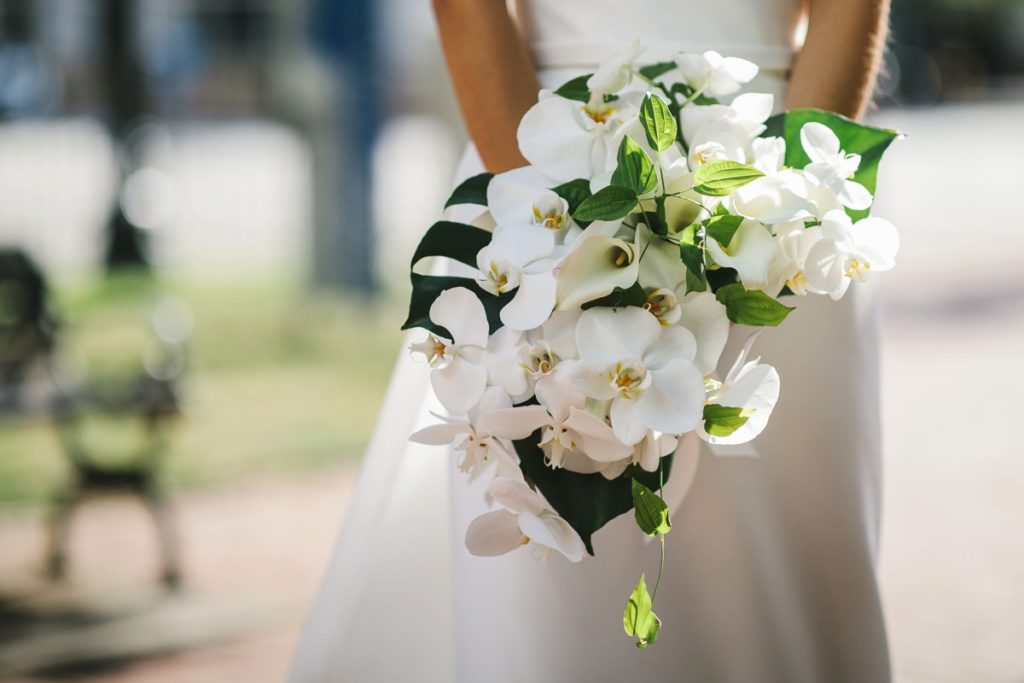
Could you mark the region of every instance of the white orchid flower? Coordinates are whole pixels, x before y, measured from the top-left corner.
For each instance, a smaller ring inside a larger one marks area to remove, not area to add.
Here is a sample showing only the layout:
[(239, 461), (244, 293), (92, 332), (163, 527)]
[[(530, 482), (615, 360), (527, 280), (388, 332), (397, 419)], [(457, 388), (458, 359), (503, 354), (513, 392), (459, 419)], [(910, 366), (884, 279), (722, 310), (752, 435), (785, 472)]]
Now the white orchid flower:
[(680, 111), (680, 122), (684, 136), (690, 147), (689, 161), (692, 171), (711, 161), (723, 159), (746, 163), (753, 157), (752, 143), (765, 129), (765, 122), (771, 114), (774, 103), (772, 94), (754, 93), (745, 93), (736, 97), (730, 105), (688, 105)]
[(804, 171), (818, 179), (821, 185), (829, 190), (843, 206), (855, 210), (867, 209), (872, 204), (872, 196), (866, 188), (851, 179), (859, 167), (861, 159), (859, 154), (847, 154), (840, 147), (840, 142), (836, 134), (828, 127), (818, 122), (810, 122), (801, 127), (800, 136), (802, 147), (812, 163), (805, 167)]
[(464, 414), (479, 401), (484, 392), (487, 381), (487, 371), (479, 363), (483, 351), (487, 346), (489, 328), (484, 307), (476, 296), (469, 289), (459, 287), (444, 291), (434, 300), (429, 312), (430, 320), (448, 331), (452, 338), (446, 338), (436, 334), (429, 334), (427, 338), (410, 346), (410, 352), (422, 354), (432, 369), (430, 380), (435, 393), (446, 409), (454, 414)]
[(539, 405), (512, 407), (493, 411), (483, 418), (492, 433), (511, 440), (525, 439), (537, 430), (541, 430), (541, 439), (538, 445), (543, 448), (551, 466), (557, 468), (567, 466), (568, 455), (577, 451), (599, 465), (585, 468), (588, 472), (601, 470), (606, 465), (630, 457), (633, 448), (620, 442), (605, 421), (584, 410), (587, 398), (572, 382), (570, 369), (563, 365), (537, 382), (536, 394)]
[(504, 554), (532, 542), (539, 547), (544, 558), (552, 550), (556, 550), (574, 563), (583, 560), (585, 547), (577, 532), (549, 505), (523, 481), (507, 477), (496, 477), (490, 486), (489, 491), (494, 500), (505, 508), (486, 513), (472, 521), (467, 529), (465, 541), (468, 549), (472, 554), (480, 556), (494, 556)]
[(480, 424), (481, 418), (494, 411), (511, 408), (511, 401), (507, 393), (497, 387), (489, 387), (475, 406), (469, 410), (468, 419), (447, 418), (437, 414), (442, 423), (427, 426), (413, 433), (409, 438), (412, 442), (430, 445), (449, 445), (457, 454), (462, 453), (458, 465), (460, 470), (474, 477), (497, 460), (499, 471), (508, 472), (509, 468), (518, 469), (515, 457), (510, 454), (502, 443), (489, 432), (485, 424)]
[(677, 55), (676, 62), (684, 81), (694, 89), (715, 98), (738, 92), (741, 86), (755, 78), (758, 72), (757, 65), (744, 59), (733, 57), (725, 57), (714, 51), (707, 51), (702, 54), (682, 53)]
[(796, 295), (802, 296), (814, 290), (810, 285), (805, 271), (808, 256), (812, 247), (822, 238), (822, 231), (819, 226), (805, 227), (804, 221), (799, 220), (775, 226), (776, 257), (769, 270), (769, 284), (766, 292), (775, 296), (785, 285)]
[(694, 363), (700, 372), (706, 376), (714, 372), (728, 339), (730, 326), (725, 306), (718, 301), (712, 292), (690, 292), (679, 301), (680, 319), (678, 323), (691, 332), (697, 342), (697, 350)]
[(552, 271), (557, 259), (555, 252), (555, 236), (551, 231), (536, 225), (520, 225), (500, 226), (495, 230), (492, 241), (477, 253), (478, 274), (475, 281), (486, 291), (498, 295), (515, 290), (514, 298), (502, 308), (500, 318), (505, 325), (517, 330), (533, 329), (547, 319), (554, 305), (556, 281)]
[(556, 236), (556, 242), (560, 239), (571, 241), (570, 235), (578, 234), (580, 230), (571, 218), (567, 201), (548, 188), (556, 183), (542, 174), (534, 166), (526, 166), (495, 175), (488, 186), (487, 195), (488, 207), (497, 225), (534, 224), (551, 230)]
[(855, 225), (844, 211), (837, 210), (826, 215), (821, 225), (822, 238), (811, 247), (806, 259), (806, 274), (809, 284), (817, 290), (827, 293), (834, 299), (839, 300), (845, 294), (852, 280), (865, 281), (870, 271), (887, 271), (895, 265), (895, 257), (899, 248), (899, 236), (894, 225), (880, 218), (870, 217), (860, 220)]
[(556, 310), (564, 310), (577, 308), (585, 303), (608, 295), (616, 288), (626, 289), (637, 281), (640, 267), (639, 258), (644, 246), (641, 242), (642, 233), (638, 230), (634, 232), (632, 242), (606, 234), (604, 226), (595, 223), (590, 225), (575, 242), (557, 268)]
[(752, 160), (750, 164), (762, 172), (764, 176), (736, 189), (726, 201), (735, 213), (772, 225), (812, 216), (813, 206), (809, 197), (808, 183), (805, 172), (784, 168), (785, 140), (777, 137), (765, 138), (756, 138), (751, 141)]
[(603, 97), (603, 95), (617, 93), (631, 83), (633, 64), (642, 50), (640, 40), (635, 38), (632, 43), (624, 49), (612, 55), (601, 64), (587, 82), (588, 89), (596, 96)]
[(524, 332), (503, 326), (490, 336), (487, 346), (481, 355), (480, 363), (487, 371), (489, 385), (501, 387), (516, 403), (528, 399), (532, 392), (532, 385), (526, 372), (528, 345), (524, 343)]
[(615, 149), (609, 150), (613, 135), (620, 124), (635, 114), (636, 108), (629, 97), (621, 97), (611, 102), (598, 101), (585, 104), (542, 91), (538, 102), (527, 111), (519, 124), (517, 136), (520, 150), (524, 157), (540, 171), (558, 182), (564, 182), (578, 178), (588, 178), (609, 171), (608, 160), (614, 158)]
[(758, 221), (746, 219), (739, 226), (728, 245), (723, 246), (710, 236), (706, 238), (706, 249), (716, 263), (721, 266), (735, 269), (744, 287), (748, 289), (762, 289), (768, 284), (768, 271), (776, 256), (776, 248), (774, 239), (770, 231)]
[(693, 363), (696, 353), (696, 342), (691, 332), (679, 326), (663, 327), (655, 317), (641, 308), (630, 307), (621, 309), (591, 308), (583, 313), (577, 326), (576, 336), (581, 362), (574, 376), (577, 386), (589, 397), (598, 401), (610, 401), (609, 414), (616, 437), (625, 444), (634, 445), (643, 439), (649, 429), (675, 434), (691, 430), (701, 417), (704, 395), (703, 376)]
[(702, 421), (697, 430), (698, 436), (709, 443), (719, 445), (732, 445), (745, 443), (753, 439), (763, 431), (778, 400), (780, 389), (780, 379), (775, 367), (759, 363), (760, 357), (748, 362), (749, 353), (756, 336), (756, 332), (748, 338), (731, 369), (721, 383), (710, 380), (707, 403), (742, 409), (747, 417), (747, 421), (728, 436), (713, 436), (706, 432)]

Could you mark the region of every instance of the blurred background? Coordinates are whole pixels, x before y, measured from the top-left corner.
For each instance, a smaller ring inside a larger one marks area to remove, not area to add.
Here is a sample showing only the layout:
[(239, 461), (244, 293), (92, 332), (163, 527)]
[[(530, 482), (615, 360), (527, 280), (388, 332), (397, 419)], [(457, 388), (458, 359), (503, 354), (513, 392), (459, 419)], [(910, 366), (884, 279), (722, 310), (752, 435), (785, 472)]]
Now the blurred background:
[[(426, 2), (351, 0), (0, 0), (0, 681), (283, 681), (298, 631), (328, 559), (401, 337), (407, 260), (419, 235), (442, 205), (464, 139)], [(1021, 0), (893, 0), (893, 38), (873, 122), (907, 132), (883, 165), (877, 209), (903, 231), (900, 267), (884, 279), (883, 403), (886, 453), (881, 569), (897, 680), (914, 683), (1024, 681), (1024, 446), (1011, 436), (1024, 375), (1024, 223), (1009, 207), (1019, 189), (1024, 142), (1024, 6)]]

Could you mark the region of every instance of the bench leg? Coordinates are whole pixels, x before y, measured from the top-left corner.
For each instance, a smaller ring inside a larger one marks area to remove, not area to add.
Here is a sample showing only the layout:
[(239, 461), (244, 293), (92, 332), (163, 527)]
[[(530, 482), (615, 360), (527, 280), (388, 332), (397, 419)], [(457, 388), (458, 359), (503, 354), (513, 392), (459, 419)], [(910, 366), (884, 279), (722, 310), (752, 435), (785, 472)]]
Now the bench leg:
[(180, 587), (182, 578), (180, 563), (180, 552), (172, 505), (168, 498), (159, 489), (150, 487), (146, 490), (143, 496), (143, 500), (153, 517), (156, 527), (160, 544), (163, 563), (163, 570), (161, 579), (167, 588), (175, 590)]
[(67, 561), (70, 520), (75, 508), (81, 500), (82, 494), (78, 486), (73, 486), (56, 495), (53, 501), (48, 526), (48, 548), (46, 562), (48, 576), (55, 580), (64, 579), (67, 574)]

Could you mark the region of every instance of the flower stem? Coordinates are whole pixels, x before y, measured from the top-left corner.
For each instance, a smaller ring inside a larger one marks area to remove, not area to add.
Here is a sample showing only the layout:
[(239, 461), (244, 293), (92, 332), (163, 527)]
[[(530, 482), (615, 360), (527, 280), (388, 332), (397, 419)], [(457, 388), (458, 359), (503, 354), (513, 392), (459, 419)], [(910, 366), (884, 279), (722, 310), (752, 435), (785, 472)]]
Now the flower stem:
[[(651, 597), (652, 605), (655, 600), (664, 570), (665, 556), (665, 534), (659, 534), (660, 551), (659, 568), (655, 585)], [(658, 491), (659, 495), (663, 495), (664, 477), (663, 465), (659, 461), (659, 487)]]

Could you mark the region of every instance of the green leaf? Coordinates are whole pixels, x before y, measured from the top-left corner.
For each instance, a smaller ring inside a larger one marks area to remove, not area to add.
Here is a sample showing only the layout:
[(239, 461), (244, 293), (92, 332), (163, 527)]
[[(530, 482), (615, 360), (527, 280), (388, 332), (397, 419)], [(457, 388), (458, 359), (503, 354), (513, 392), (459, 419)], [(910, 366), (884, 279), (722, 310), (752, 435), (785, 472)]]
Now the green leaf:
[(640, 111), (640, 120), (650, 146), (660, 152), (669, 149), (675, 141), (677, 132), (677, 127), (675, 119), (665, 102), (658, 95), (647, 94), (642, 103)]
[(409, 267), (413, 270), (422, 259), (435, 256), (450, 258), (475, 268), (476, 264), (476, 254), (490, 242), (492, 236), (490, 232), (466, 224), (449, 221), (440, 221), (433, 224), (426, 232), (418, 245)]
[[(631, 484), (633, 477), (648, 487), (659, 487), (658, 472), (647, 472), (634, 465), (629, 467), (619, 478), (609, 480), (599, 473), (582, 474), (562, 468), (554, 469), (547, 464), (543, 450), (538, 446), (543, 435), (539, 429), (529, 437), (514, 442), (515, 449), (520, 458), (520, 466), (525, 476), (532, 481), (555, 510), (581, 537), (589, 553), (593, 554), (592, 535), (612, 519), (631, 510), (633, 506)], [(673, 455), (661, 459), (664, 476), (667, 480), (670, 474)]]
[(644, 575), (643, 574), (629, 597), (623, 616), (623, 624), (626, 634), (637, 639), (637, 647), (643, 649), (656, 642), (661, 626), (660, 620), (652, 610), (652, 599), (647, 589)]
[(672, 527), (669, 518), (669, 508), (662, 498), (649, 488), (635, 479), (632, 479), (632, 495), (636, 522), (642, 531), (651, 536), (655, 536), (668, 533)]
[(581, 203), (592, 196), (590, 189), (590, 181), (581, 178), (567, 182), (550, 189), (554, 192), (568, 203), (568, 209), (570, 214), (574, 213)]
[[(762, 137), (778, 136), (784, 138), (786, 143), (785, 165), (794, 168), (804, 168), (810, 161), (803, 149), (800, 139), (800, 131), (807, 122), (819, 122), (831, 128), (839, 139), (841, 148), (848, 154), (861, 154), (861, 164), (852, 179), (862, 185), (874, 195), (876, 188), (879, 163), (884, 153), (892, 142), (901, 135), (897, 131), (869, 126), (852, 120), (838, 114), (816, 109), (797, 109), (773, 116), (765, 123), (767, 127)], [(868, 215), (869, 210), (847, 211), (855, 221)]]
[(644, 150), (628, 136), (624, 136), (618, 150), (617, 157), (617, 166), (611, 178), (611, 184), (625, 187), (633, 190), (636, 195), (642, 195), (653, 191), (657, 184), (657, 176), (654, 166)]
[(554, 94), (568, 99), (580, 101), (585, 103), (590, 101), (591, 95), (587, 83), (592, 74), (585, 74), (572, 79), (564, 84), (554, 91)]
[(673, 61), (665, 61), (640, 67), (637, 71), (645, 78), (649, 80), (654, 80), (673, 69), (678, 65)]
[(595, 307), (622, 308), (630, 306), (639, 307), (643, 306), (646, 302), (647, 298), (647, 294), (644, 288), (638, 283), (634, 283), (633, 285), (626, 289), (616, 287), (611, 294), (601, 298), (586, 302), (581, 305), (581, 309), (585, 310)]
[(705, 275), (704, 252), (698, 243), (696, 234), (697, 224), (691, 224), (680, 233), (680, 253), (681, 259), (687, 270), (686, 286), (688, 291), (705, 291), (707, 286)]
[(485, 206), (487, 205), (487, 189), (491, 180), (493, 177), (493, 173), (481, 173), (465, 180), (456, 187), (448, 199), (445, 204), (445, 208), (455, 205), (466, 204), (471, 204)]
[(713, 436), (722, 437), (729, 436), (746, 423), (753, 411), (735, 407), (724, 406), (716, 404), (709, 404), (704, 407), (703, 415), (705, 432)]
[(514, 297), (515, 291), (496, 296), (480, 288), (473, 279), (460, 277), (423, 275), (416, 273), (411, 273), (412, 289), (407, 318), (401, 329), (421, 328), (448, 338), (452, 337), (444, 328), (433, 323), (429, 316), (430, 307), (440, 293), (451, 288), (464, 287), (472, 291), (483, 304), (488, 320), (490, 333), (493, 333), (503, 326), (500, 320), (500, 310)]
[(713, 216), (705, 222), (706, 230), (706, 234), (714, 239), (723, 247), (727, 247), (731, 242), (732, 238), (744, 220), (742, 216), (731, 214)]
[(614, 220), (625, 217), (637, 206), (638, 200), (636, 192), (626, 187), (614, 185), (609, 185), (582, 202), (573, 214), (573, 218), (579, 221)]
[(695, 192), (710, 196), (727, 196), (736, 189), (764, 175), (761, 171), (750, 166), (729, 160), (707, 162), (699, 167), (694, 174)]
[(786, 306), (759, 290), (747, 290), (740, 284), (731, 284), (719, 288), (716, 292), (716, 297), (726, 308), (728, 317), (733, 323), (755, 326), (776, 326), (783, 321), (794, 308)]

